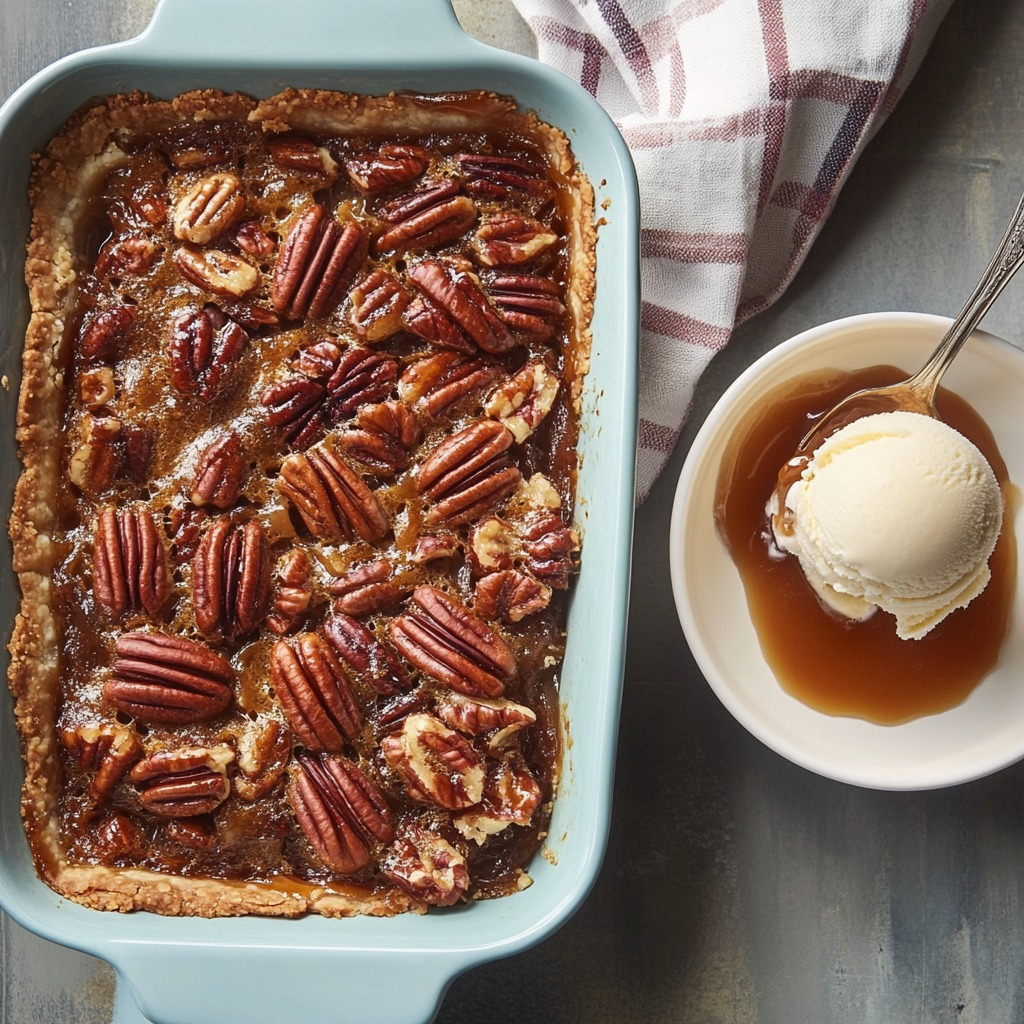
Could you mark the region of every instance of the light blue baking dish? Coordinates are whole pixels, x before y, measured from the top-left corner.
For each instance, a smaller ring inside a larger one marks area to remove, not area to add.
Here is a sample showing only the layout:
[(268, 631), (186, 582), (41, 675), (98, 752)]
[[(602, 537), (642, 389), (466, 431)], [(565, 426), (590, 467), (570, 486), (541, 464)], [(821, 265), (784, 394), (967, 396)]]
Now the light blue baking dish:
[[(446, 0), (162, 0), (148, 29), (135, 40), (78, 53), (54, 63), (20, 88), (0, 110), (0, 195), (6, 215), (0, 222), (0, 370), (12, 383), (0, 400), (7, 451), (1, 467), (7, 512), (15, 478), (14, 417), (28, 299), (20, 282), (29, 215), (26, 199), (30, 154), (41, 149), (68, 116), (92, 97), (139, 88), (162, 97), (205, 86), (266, 96), (290, 85), (375, 93), (406, 89), (429, 92), (484, 88), (512, 96), (569, 135), (576, 155), (593, 183), (601, 219), (592, 367), (586, 387), (577, 519), (584, 538), (583, 565), (571, 606), (569, 648), (560, 691), (571, 740), (547, 845), (550, 853), (532, 864), (533, 886), (517, 895), (418, 918), (329, 920), (313, 916), (295, 921), (254, 918), (206, 920), (87, 911), (53, 894), (35, 875), (18, 816), (21, 767), (9, 698), (4, 687), (0, 726), (0, 903), (19, 923), (51, 940), (97, 955), (113, 964), (119, 978), (118, 1021), (139, 1021), (139, 1011), (156, 1024), (223, 1024), (231, 1021), (410, 1022), (431, 1020), (450, 979), (474, 964), (519, 952), (554, 931), (582, 903), (598, 872), (607, 837), (624, 652), (633, 503), (638, 315), (638, 197), (631, 159), (611, 120), (583, 89), (538, 62), (486, 46), (465, 35)], [(4, 622), (12, 623), (17, 599), (8, 552), (0, 595)]]

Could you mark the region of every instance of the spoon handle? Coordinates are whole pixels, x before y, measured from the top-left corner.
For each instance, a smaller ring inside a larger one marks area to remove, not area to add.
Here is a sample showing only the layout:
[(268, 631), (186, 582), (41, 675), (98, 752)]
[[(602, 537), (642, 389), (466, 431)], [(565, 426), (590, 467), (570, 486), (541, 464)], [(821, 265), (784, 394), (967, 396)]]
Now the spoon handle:
[(963, 345), (996, 298), (1024, 261), (1024, 197), (1023, 195), (985, 272), (944, 337), (922, 368), (909, 379), (908, 384), (930, 401), (934, 396), (940, 379)]

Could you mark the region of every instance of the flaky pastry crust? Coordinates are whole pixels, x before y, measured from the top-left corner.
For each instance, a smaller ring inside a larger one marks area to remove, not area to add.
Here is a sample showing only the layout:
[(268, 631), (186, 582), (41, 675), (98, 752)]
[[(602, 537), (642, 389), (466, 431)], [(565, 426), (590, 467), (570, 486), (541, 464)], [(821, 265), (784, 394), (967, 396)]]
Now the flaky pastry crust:
[(577, 409), (590, 349), (590, 321), (593, 309), (595, 236), (592, 189), (574, 162), (565, 135), (521, 113), (507, 99), (480, 93), (444, 97), (368, 96), (293, 89), (262, 100), (207, 90), (160, 101), (138, 93), (114, 96), (72, 118), (37, 160), (29, 191), (33, 215), (25, 271), (32, 312), (26, 334), (16, 436), (24, 469), (16, 486), (10, 532), (22, 598), (10, 645), (10, 678), (25, 767), (22, 807), (27, 836), (41, 876), (60, 894), (95, 909), (214, 916), (253, 914), (292, 917), (311, 912), (334, 916), (425, 911), (428, 902), (398, 888), (373, 888), (336, 878), (323, 883), (292, 878), (236, 879), (182, 875), (117, 864), (76, 862), (61, 831), (60, 810), (64, 781), (58, 721), (61, 713), (64, 627), (54, 584), (55, 571), (66, 553), (55, 539), (61, 531), (59, 513), (68, 485), (66, 408), (82, 276), (90, 270), (85, 249), (92, 199), (111, 173), (130, 164), (138, 140), (189, 125), (237, 122), (257, 125), (268, 134), (306, 133), (316, 136), (417, 136), (437, 132), (476, 132), (523, 127), (540, 145), (571, 206), (568, 217), (567, 352), (562, 378)]

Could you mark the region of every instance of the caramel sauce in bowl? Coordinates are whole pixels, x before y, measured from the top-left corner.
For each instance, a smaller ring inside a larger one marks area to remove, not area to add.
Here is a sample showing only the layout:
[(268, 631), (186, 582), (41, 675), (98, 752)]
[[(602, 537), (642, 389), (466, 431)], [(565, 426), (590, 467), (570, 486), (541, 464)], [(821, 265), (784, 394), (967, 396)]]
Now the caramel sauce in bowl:
[[(879, 611), (865, 621), (855, 622), (826, 607), (805, 578), (797, 558), (779, 551), (773, 540), (763, 497), (777, 488), (771, 466), (784, 466), (795, 440), (821, 409), (858, 389), (902, 380), (905, 375), (895, 367), (878, 366), (850, 372), (820, 371), (798, 376), (756, 401), (734, 431), (717, 476), (714, 511), (717, 529), (743, 579), (748, 607), (765, 657), (781, 685), (792, 695), (822, 712), (860, 717), (882, 724), (897, 724), (923, 715), (943, 712), (961, 703), (997, 663), (1008, 627), (1015, 580), (1013, 565), (1016, 549), (1012, 517), (1007, 517), (989, 564), (992, 577), (984, 591), (965, 608), (952, 613), (920, 640), (901, 640), (896, 635), (893, 617)], [(977, 412), (957, 395), (941, 388), (937, 403), (943, 419), (981, 449), (1000, 483), (1006, 505), (1013, 498), (1007, 470), (994, 438)]]
[(1018, 587), (1021, 502), (1016, 484), (1024, 481), (1024, 447), (1019, 414), (1024, 402), (1024, 351), (978, 331), (950, 371), (938, 404), (943, 417), (982, 449), (1001, 483), (1005, 505), (1003, 531), (990, 565), (994, 576), (983, 594), (919, 641), (898, 641), (891, 617), (879, 611), (865, 623), (852, 623), (823, 608), (802, 575), (797, 559), (773, 550), (765, 507), (779, 470), (814, 417), (856, 387), (898, 379), (923, 361), (949, 324), (947, 319), (921, 314), (870, 314), (822, 325), (778, 346), (749, 368), (722, 397), (695, 438), (677, 484), (669, 551), (676, 608), (694, 658), (723, 704), (752, 734), (795, 763), (833, 779), (880, 789), (925, 789), (955, 784), (988, 774), (1024, 757), (1024, 588)]

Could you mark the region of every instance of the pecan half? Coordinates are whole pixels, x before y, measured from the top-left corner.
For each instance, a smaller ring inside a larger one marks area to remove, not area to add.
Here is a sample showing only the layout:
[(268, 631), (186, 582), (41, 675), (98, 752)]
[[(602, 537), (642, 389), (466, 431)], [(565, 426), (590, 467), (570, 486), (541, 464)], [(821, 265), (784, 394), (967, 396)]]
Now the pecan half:
[(524, 554), (523, 567), (534, 577), (557, 589), (566, 589), (570, 578), (577, 569), (576, 558), (580, 549), (579, 537), (575, 531), (565, 525), (557, 512), (536, 511), (528, 515), (521, 533)]
[(105, 415), (98, 416), (88, 413), (81, 420), (81, 443), (69, 458), (68, 477), (73, 484), (85, 493), (94, 496), (102, 493), (110, 488), (123, 464), (123, 443), (121, 422), (117, 417)]
[(352, 287), (350, 294), (352, 303), (350, 321), (358, 335), (368, 343), (376, 343), (394, 334), (403, 328), (403, 314), (409, 303), (409, 295), (396, 276), (383, 268), (378, 267), (372, 270)]
[(511, 430), (517, 443), (521, 443), (527, 439), (546, 417), (553, 405), (559, 388), (559, 379), (541, 360), (534, 360), (521, 368), (515, 375), (498, 386), (490, 395), (484, 405), (485, 413), (502, 423)]
[(255, 720), (248, 718), (243, 719), (243, 730), (234, 736), (237, 753), (237, 765), (241, 774), (235, 777), (233, 787), (234, 794), (246, 802), (253, 802), (272, 790), (282, 776), (292, 756), (293, 738), (288, 728), (276, 719), (257, 716)]
[(498, 767), (490, 774), (486, 783), (483, 803), (485, 812), (494, 817), (521, 825), (528, 824), (541, 800), (541, 787), (517, 753), (508, 753), (499, 763)]
[(246, 203), (239, 180), (234, 174), (218, 172), (201, 179), (178, 200), (172, 214), (172, 230), (175, 237), (180, 240), (205, 245), (235, 225), (243, 215)]
[(242, 526), (231, 522), (227, 517), (218, 517), (205, 532), (193, 558), (192, 567), (193, 606), (196, 625), (206, 635), (214, 635), (218, 632), (233, 640), (256, 629), (261, 623), (269, 604), (270, 586), (268, 544), (265, 531), (259, 520), (251, 519)]
[(97, 853), (105, 862), (114, 863), (121, 857), (133, 859), (145, 856), (149, 851), (149, 844), (145, 833), (138, 823), (126, 814), (118, 812), (113, 812), (103, 815), (91, 828)]
[(494, 752), (507, 744), (518, 732), (535, 724), (537, 715), (528, 707), (504, 698), (490, 699), (479, 697), (470, 697), (454, 692), (450, 692), (437, 702), (436, 714), (445, 724), (469, 736), (485, 738), (488, 752)]
[(209, 400), (221, 394), (231, 382), (231, 370), (242, 354), (248, 341), (248, 335), (245, 329), (224, 314), (216, 305), (207, 304), (200, 309), (193, 309), (180, 314), (173, 323), (169, 349), (172, 386), (182, 394)]
[(68, 480), (85, 493), (94, 496), (107, 491), (118, 477), (126, 474), (137, 483), (145, 483), (148, 478), (149, 459), (152, 453), (152, 437), (149, 428), (131, 424), (124, 424), (118, 417), (106, 414), (105, 405), (95, 413), (89, 412), (82, 417), (80, 428), (81, 442), (68, 459)]
[(248, 220), (238, 225), (234, 234), (235, 242), (241, 250), (251, 256), (261, 259), (266, 258), (276, 250), (276, 244), (260, 222), (256, 220)]
[(176, 265), (186, 279), (203, 289), (218, 295), (239, 298), (251, 292), (259, 283), (259, 271), (240, 257), (221, 250), (207, 249), (198, 252), (185, 248), (180, 248), (175, 251), (173, 258)]
[(275, 427), (293, 447), (304, 448), (313, 442), (323, 431), (326, 421), (324, 405), (327, 393), (324, 383), (304, 376), (293, 375), (266, 388), (259, 398), (266, 411), (266, 420), (269, 425)]
[(93, 722), (70, 729), (61, 730), (61, 738), (64, 746), (80, 771), (93, 773), (89, 783), (89, 794), (95, 802), (107, 799), (129, 768), (143, 753), (142, 743), (133, 727), (112, 723)]
[(387, 226), (374, 242), (373, 251), (377, 255), (400, 249), (410, 253), (419, 253), (451, 241), (459, 237), (470, 228), (476, 219), (476, 206), (470, 198), (459, 194), (459, 186), (457, 182), (447, 181), (426, 187), (395, 200), (381, 208), (379, 215)]
[(402, 403), (393, 401), (370, 405), (363, 405), (357, 414), (356, 422), (360, 428), (392, 439), (407, 451), (418, 445), (422, 439), (423, 433), (415, 413)]
[(484, 787), (483, 810), (491, 817), (521, 825), (528, 824), (540, 802), (542, 789), (531, 771), (527, 768), (518, 752), (510, 751), (504, 755), (495, 769), (489, 775)]
[(292, 133), (288, 133), (273, 137), (267, 141), (267, 149), (275, 163), (281, 167), (317, 176), (326, 180), (323, 184), (328, 184), (334, 181), (337, 175), (337, 164), (326, 147), (319, 146), (310, 138)]
[(442, 349), (415, 361), (406, 368), (399, 381), (399, 394), (405, 402), (412, 404), (429, 419), (436, 420), (447, 417), (463, 401), (475, 395), (498, 379), (503, 374), (499, 367), (474, 355), (448, 349)]
[(407, 693), (412, 687), (412, 681), (393, 652), (379, 640), (369, 628), (350, 616), (338, 613), (328, 618), (323, 627), (323, 634), (345, 666), (351, 676), (362, 684), (372, 686), (381, 696), (393, 696), (400, 693)]
[(409, 662), (427, 674), (461, 693), (471, 696), (498, 697), (503, 693), (505, 683), (515, 671), (515, 657), (505, 641), (481, 619), (458, 601), (436, 588), (424, 585), (413, 592), (411, 605), (390, 623), (391, 636), (396, 646)]
[(495, 506), (515, 491), (523, 477), (507, 453), (514, 440), (512, 433), (499, 422), (480, 419), (445, 439), (420, 466), (416, 476), (417, 489), (434, 504), (425, 517), (428, 524), (469, 522)]
[(501, 267), (521, 265), (545, 253), (559, 242), (559, 237), (554, 231), (535, 219), (513, 212), (494, 213), (480, 225), (475, 235), (474, 249), (478, 262), (489, 267)]
[(396, 883), (416, 898), (434, 906), (453, 906), (464, 897), (470, 882), (466, 858), (453, 846), (438, 834), (420, 826), (412, 826), (396, 839), (384, 859), (384, 873)]
[(344, 347), (332, 338), (328, 336), (297, 349), (295, 354), (294, 365), (305, 377), (326, 382), (335, 371)]
[(168, 516), (169, 533), (172, 545), (172, 557), (175, 564), (182, 565), (192, 561), (204, 529), (210, 518), (208, 511), (189, 504), (172, 506)]
[(352, 416), (364, 404), (381, 401), (391, 393), (398, 376), (398, 363), (392, 358), (359, 346), (342, 348), (328, 338), (300, 351), (296, 366), (307, 376), (324, 381), (326, 391), (325, 410), (327, 421), (334, 423)]
[(367, 234), (357, 222), (349, 221), (343, 226), (316, 203), (307, 206), (301, 211), (285, 238), (274, 270), (271, 297), (274, 309), (292, 319), (318, 318), (330, 313), (338, 304), (367, 256)]
[(375, 560), (364, 564), (346, 573), (328, 586), (334, 600), (333, 606), (336, 612), (355, 617), (365, 616), (394, 607), (401, 600), (402, 590), (389, 580), (393, 572), (391, 564), (383, 560)]
[(450, 558), (458, 552), (461, 546), (458, 538), (454, 535), (432, 534), (422, 534), (417, 537), (415, 546), (411, 555), (411, 561), (415, 564), (425, 564), (435, 560)]
[(424, 260), (407, 270), (407, 277), (422, 294), (405, 312), (405, 322), (409, 330), (433, 344), (473, 354), (479, 349), (494, 354), (506, 352), (518, 343), (492, 306), (476, 275), (462, 266), (447, 260)]
[(289, 798), (298, 822), (315, 853), (328, 868), (341, 874), (354, 874), (372, 861), (372, 847), (377, 843), (386, 844), (394, 837), (391, 812), (381, 793), (353, 762), (340, 756), (299, 754), (296, 758)]
[(253, 302), (226, 300), (220, 304), (225, 315), (250, 331), (257, 331), (266, 327), (276, 326), (280, 323), (280, 319), (274, 311)]
[(512, 569), (488, 574), (477, 582), (474, 593), (474, 610), (486, 620), (514, 623), (547, 607), (552, 595), (551, 588), (538, 580)]
[(165, 543), (150, 511), (143, 504), (119, 508), (105, 505), (98, 515), (94, 538), (92, 567), (94, 597), (112, 619), (119, 619), (129, 612), (145, 611), (154, 620), (165, 620), (172, 591), (172, 586)]
[(488, 287), (488, 292), (501, 317), (510, 327), (523, 332), (534, 340), (543, 341), (552, 337), (556, 326), (566, 309), (558, 297), (560, 289), (557, 281), (535, 275), (502, 275), (492, 279)]
[(482, 797), (485, 774), (483, 759), (466, 739), (430, 714), (418, 713), (406, 717), (401, 728), (384, 736), (379, 744), (388, 766), (399, 775), (412, 798), (450, 810), (464, 809), (479, 803)]
[(234, 751), (225, 744), (212, 747), (190, 747), (160, 750), (136, 764), (131, 771), (131, 778), (138, 788), (140, 800), (143, 806), (159, 816), (171, 818), (188, 817), (209, 813), (226, 800), (230, 792), (230, 781), (226, 770), (235, 758)]
[(281, 557), (277, 570), (277, 589), (270, 612), (265, 623), (271, 631), (279, 635), (289, 632), (298, 627), (307, 613), (312, 603), (311, 566), (309, 556), (304, 548), (292, 548)]
[(126, 236), (110, 239), (101, 249), (97, 257), (94, 270), (97, 276), (103, 278), (120, 278), (126, 276), (141, 276), (151, 269), (161, 252), (160, 246), (152, 239), (142, 235), (131, 234)]
[(352, 184), (363, 194), (369, 196), (385, 191), (390, 188), (409, 184), (422, 175), (429, 166), (429, 153), (419, 145), (391, 143), (382, 146), (368, 153), (345, 160), (345, 166)]
[(235, 674), (230, 662), (204, 645), (184, 637), (163, 633), (135, 632), (120, 635), (116, 640), (113, 676), (103, 687), (103, 697), (117, 709), (143, 722), (162, 724), (185, 724), (209, 719), (223, 711), (233, 699), (232, 685)]
[[(478, 576), (499, 575), (517, 566), (536, 580), (556, 589), (566, 589), (569, 579), (576, 569), (576, 557), (580, 549), (579, 537), (575, 531), (563, 523), (558, 510), (557, 495), (553, 494), (554, 506), (531, 503), (526, 512), (515, 510), (515, 525), (495, 517), (488, 517), (475, 524), (471, 530), (467, 554), (473, 573)], [(535, 488), (540, 492), (550, 488), (550, 483), (539, 474), (535, 474), (523, 490)], [(516, 504), (523, 498), (532, 499), (539, 495), (529, 493), (519, 495), (513, 500)]]
[(543, 175), (543, 170), (539, 165), (525, 160), (496, 155), (461, 153), (455, 158), (466, 179), (466, 190), (475, 195), (488, 198), (500, 199), (508, 197), (512, 189), (537, 197), (549, 195), (551, 190)]
[(329, 448), (319, 446), (304, 453), (295, 453), (284, 460), (276, 484), (277, 488), (296, 508), (310, 532), (324, 540), (338, 542), (352, 539), (357, 536), (368, 542), (379, 540), (386, 534), (390, 526), (387, 516), (376, 496), (359, 475)]
[(275, 643), (270, 654), (271, 678), (280, 703), (292, 729), (300, 741), (309, 749), (316, 752), (340, 752), (347, 741), (355, 737), (362, 723), (362, 715), (342, 665), (324, 639), (319, 634), (306, 632), (289, 641), (280, 640)]
[(502, 831), (510, 824), (528, 825), (541, 801), (541, 789), (535, 778), (517, 754), (503, 758), (486, 779), (481, 805), (453, 818), (453, 824), (467, 838), (481, 845), (490, 836)]
[(361, 406), (356, 417), (356, 425), (337, 435), (336, 446), (348, 457), (370, 472), (380, 475), (393, 474), (409, 465), (411, 452), (422, 439), (422, 429), (415, 413), (401, 402), (390, 402)]
[(197, 505), (212, 505), (221, 509), (229, 508), (238, 499), (246, 472), (246, 467), (241, 440), (234, 431), (224, 433), (205, 448), (199, 457), (190, 494), (191, 501)]
[(162, 189), (162, 183), (146, 185), (129, 197), (129, 206), (142, 223), (152, 226), (162, 225), (166, 222), (168, 207), (168, 200)]
[(76, 342), (77, 351), (85, 361), (99, 360), (107, 363), (116, 361), (137, 317), (137, 307), (128, 305), (114, 305), (83, 323)]
[(467, 550), (467, 556), (474, 575), (481, 575), (511, 569), (518, 554), (520, 541), (510, 525), (497, 517), (488, 517), (478, 522), (471, 528)]

